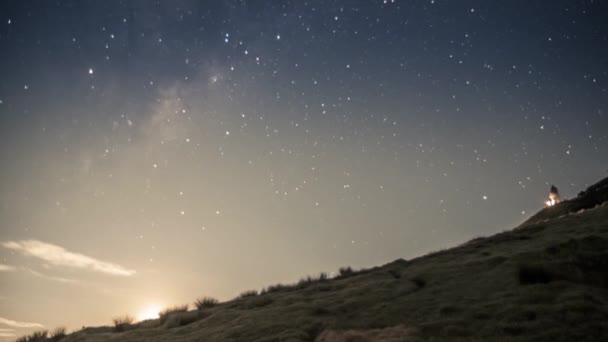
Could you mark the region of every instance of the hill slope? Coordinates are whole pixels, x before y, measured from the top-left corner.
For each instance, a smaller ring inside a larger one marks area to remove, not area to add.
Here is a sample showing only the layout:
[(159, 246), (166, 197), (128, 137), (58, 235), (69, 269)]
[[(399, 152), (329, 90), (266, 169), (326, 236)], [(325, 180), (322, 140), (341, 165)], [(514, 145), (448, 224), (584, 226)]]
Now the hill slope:
[(263, 294), (236, 299), (210, 308), (171, 315), (162, 321), (154, 320), (132, 326), (124, 332), (115, 332), (113, 327), (89, 328), (69, 335), (61, 341), (364, 341), (372, 340), (387, 341), (503, 341), (608, 341), (608, 220), (608, 179), (604, 179), (574, 199), (543, 210), (515, 229), (486, 238), (478, 238), (455, 248), (434, 253), (409, 261), (400, 260), (372, 269), (344, 274), (336, 278), (302, 282), (298, 285), (273, 287)]

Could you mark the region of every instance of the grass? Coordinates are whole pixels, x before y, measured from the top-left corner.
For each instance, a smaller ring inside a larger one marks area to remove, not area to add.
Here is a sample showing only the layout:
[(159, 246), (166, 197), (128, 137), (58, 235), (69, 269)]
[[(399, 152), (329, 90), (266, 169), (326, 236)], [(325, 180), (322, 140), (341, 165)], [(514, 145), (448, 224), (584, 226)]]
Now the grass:
[(168, 308), (165, 309), (160, 312), (159, 313), (159, 317), (160, 323), (161, 325), (165, 323), (170, 317), (171, 316), (179, 313), (183, 313), (188, 311), (189, 306), (190, 305), (186, 304), (185, 305), (181, 305)]
[(349, 266), (347, 267), (343, 267), (339, 268), (338, 275), (338, 277), (343, 277), (341, 278), (347, 277), (353, 274), (355, 274), (354, 273), (353, 269)]
[(113, 319), (114, 329), (115, 332), (123, 332), (131, 328), (132, 328), (133, 322), (134, 322), (134, 318), (132, 316), (126, 315), (125, 316), (119, 317)]
[(33, 333), (30, 335), (21, 337), (16, 340), (16, 342), (44, 342), (48, 341), (48, 331), (46, 330), (41, 330), (43, 331), (38, 331)]
[(245, 298), (254, 297), (258, 295), (258, 291), (256, 290), (248, 290), (243, 292), (236, 298), (243, 299), (241, 298)]
[(597, 341), (608, 340), (608, 327), (604, 323), (608, 317), (608, 205), (608, 180), (583, 192), (585, 197), (563, 202), (550, 210), (544, 209), (515, 229), (487, 237), (477, 238), (454, 248), (439, 251), (407, 261), (400, 260), (366, 270), (339, 269), (337, 277), (331, 279), (326, 275), (308, 276), (293, 284), (276, 284), (264, 289), (257, 295), (252, 292), (202, 310), (173, 312), (167, 315), (165, 324), (158, 328), (140, 328), (128, 334), (111, 334), (79, 332), (68, 335), (66, 341), (94, 340), (93, 336), (100, 336), (100, 341), (165, 341), (169, 340), (254, 341), (287, 341), (374, 340), (384, 336), (394, 336), (395, 340), (420, 341)]
[(536, 265), (519, 265), (519, 280), (520, 284), (524, 285), (539, 284), (545, 284), (555, 280), (556, 279), (555, 275), (542, 266)]
[(56, 328), (50, 332), (49, 337), (49, 341), (53, 341), (53, 342), (62, 340), (64, 338), (67, 336), (65, 327), (58, 327)]
[(220, 302), (216, 299), (211, 297), (204, 297), (197, 299), (194, 303), (197, 309), (198, 310), (202, 310), (208, 308), (210, 308), (215, 306)]

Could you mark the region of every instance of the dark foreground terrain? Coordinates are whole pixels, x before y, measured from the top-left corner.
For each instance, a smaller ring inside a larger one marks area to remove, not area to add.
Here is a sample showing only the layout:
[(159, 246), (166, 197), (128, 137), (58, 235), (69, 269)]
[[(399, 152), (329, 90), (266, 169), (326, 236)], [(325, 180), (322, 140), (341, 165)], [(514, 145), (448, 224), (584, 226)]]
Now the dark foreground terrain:
[(166, 315), (161, 319), (109, 327), (89, 328), (67, 335), (62, 341), (375, 341), (608, 341), (608, 178), (580, 193), (577, 198), (543, 210), (515, 229), (486, 238), (477, 238), (458, 247), (434, 253), (409, 261), (397, 260), (383, 266), (361, 271), (343, 270), (337, 278), (327, 279), (323, 276), (304, 280), (297, 284), (271, 286), (260, 294), (252, 293), (228, 302), (208, 306), (200, 310), (184, 311)]

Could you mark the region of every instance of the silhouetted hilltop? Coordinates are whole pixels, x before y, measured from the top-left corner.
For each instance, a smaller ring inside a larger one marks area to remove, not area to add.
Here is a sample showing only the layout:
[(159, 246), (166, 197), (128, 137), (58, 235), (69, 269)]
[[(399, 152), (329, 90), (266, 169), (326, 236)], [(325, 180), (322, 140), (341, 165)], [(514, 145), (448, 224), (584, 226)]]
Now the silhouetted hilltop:
[(608, 177), (589, 187), (587, 190), (580, 192), (576, 198), (569, 200), (565, 200), (557, 206), (545, 208), (528, 219), (523, 225), (534, 222), (558, 217), (562, 215), (566, 215), (593, 208), (602, 204), (608, 201)]
[(61, 340), (66, 342), (85, 341), (498, 341), (608, 341), (608, 219), (608, 178), (580, 193), (578, 197), (540, 211), (516, 229), (485, 238), (477, 238), (457, 247), (433, 253), (410, 261), (398, 260), (380, 267), (361, 271), (343, 269), (337, 277), (329, 279), (325, 276), (305, 279), (294, 285), (274, 285), (259, 294), (251, 292), (229, 302), (210, 305), (199, 310), (177, 311), (160, 319), (125, 325), (117, 332), (115, 327), (87, 329), (73, 333)]

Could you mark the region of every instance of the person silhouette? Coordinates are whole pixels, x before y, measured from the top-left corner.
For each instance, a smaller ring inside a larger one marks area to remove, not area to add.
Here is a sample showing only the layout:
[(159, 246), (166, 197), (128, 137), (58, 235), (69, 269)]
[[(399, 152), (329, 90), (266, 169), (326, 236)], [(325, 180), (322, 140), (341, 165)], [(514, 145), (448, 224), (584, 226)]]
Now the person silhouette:
[(551, 186), (549, 196), (549, 200), (546, 202), (547, 206), (553, 206), (561, 202), (561, 198), (559, 194), (559, 192), (556, 186), (552, 185)]

